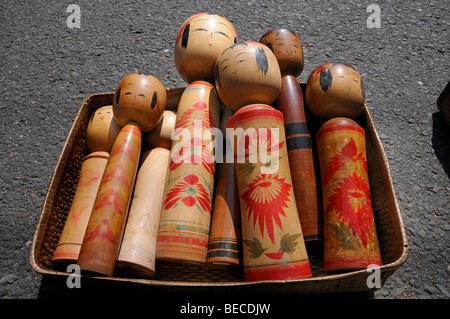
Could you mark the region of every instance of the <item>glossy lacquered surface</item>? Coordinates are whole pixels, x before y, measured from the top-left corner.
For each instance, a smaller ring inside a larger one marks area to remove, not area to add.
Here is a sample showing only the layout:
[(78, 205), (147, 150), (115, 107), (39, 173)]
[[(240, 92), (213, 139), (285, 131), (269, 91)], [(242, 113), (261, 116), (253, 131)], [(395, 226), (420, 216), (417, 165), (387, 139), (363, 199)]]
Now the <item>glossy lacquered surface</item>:
[(320, 129), (316, 136), (322, 184), (324, 215), (324, 270), (331, 271), (366, 268), (370, 265), (382, 265), (374, 217), (371, 196), (367, 162), (365, 132), (355, 121), (345, 118), (336, 118), (326, 122)]
[(363, 109), (365, 101), (365, 94), (363, 82), (361, 76), (357, 70), (351, 66), (343, 63), (325, 63), (312, 71), (307, 81), (305, 94), (307, 105), (316, 118), (322, 123), (330, 119), (338, 117), (345, 117), (355, 119), (360, 115)]
[(304, 278), (312, 275), (293, 191), (292, 182), (288, 161), (283, 118), (282, 113), (268, 105), (256, 104), (240, 108), (228, 122), (228, 128), (241, 129), (248, 133), (236, 134), (234, 140), (235, 170), (240, 200), (243, 246), (244, 279), (248, 281)]
[(276, 59), (272, 51), (266, 46), (258, 42), (248, 41), (243, 42), (239, 42), (225, 49), (216, 62), (216, 77), (215, 84), (220, 98), (225, 105), (233, 110), (237, 110), (244, 106), (255, 103), (272, 104), (278, 96), (280, 92), (281, 82), (281, 73)]
[(195, 81), (207, 81), (214, 84), (214, 66), (217, 59), (225, 48), (226, 48), (239, 40), (235, 29), (228, 19), (219, 15), (205, 12), (201, 12), (190, 17), (182, 24), (177, 37), (175, 45), (175, 65), (180, 77), (189, 84)]

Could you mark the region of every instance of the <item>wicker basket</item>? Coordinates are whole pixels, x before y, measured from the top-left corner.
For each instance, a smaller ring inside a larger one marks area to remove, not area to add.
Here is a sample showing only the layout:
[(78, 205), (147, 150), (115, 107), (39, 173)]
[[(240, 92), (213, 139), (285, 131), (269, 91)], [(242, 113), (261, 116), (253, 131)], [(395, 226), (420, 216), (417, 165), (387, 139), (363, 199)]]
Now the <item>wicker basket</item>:
[[(323, 241), (306, 242), (313, 276), (305, 279), (272, 281), (244, 282), (242, 269), (227, 272), (202, 266), (188, 266), (157, 261), (155, 278), (149, 279), (130, 278), (117, 276), (111, 277), (85, 277), (81, 279), (96, 285), (124, 285), (160, 291), (169, 291), (222, 292), (244, 293), (250, 292), (307, 293), (325, 293), (367, 291), (372, 290), (366, 282), (370, 273), (364, 270), (331, 274), (323, 272)], [(89, 96), (84, 101), (76, 116), (52, 176), (32, 244), (30, 262), (33, 269), (40, 274), (65, 277), (70, 274), (52, 269), (51, 259), (66, 220), (76, 188), (82, 160), (87, 151), (85, 133), (90, 116), (99, 107), (112, 104), (113, 93), (103, 93)], [(406, 261), (409, 252), (406, 234), (391, 180), (388, 164), (381, 144), (368, 110), (366, 106), (357, 121), (366, 131), (368, 164), (373, 208), (383, 264), (380, 268), (381, 287), (390, 275)], [(168, 90), (167, 109), (176, 110), (183, 88)], [(312, 137), (318, 127), (307, 112)], [(305, 84), (301, 83), (302, 89), (305, 90)]]

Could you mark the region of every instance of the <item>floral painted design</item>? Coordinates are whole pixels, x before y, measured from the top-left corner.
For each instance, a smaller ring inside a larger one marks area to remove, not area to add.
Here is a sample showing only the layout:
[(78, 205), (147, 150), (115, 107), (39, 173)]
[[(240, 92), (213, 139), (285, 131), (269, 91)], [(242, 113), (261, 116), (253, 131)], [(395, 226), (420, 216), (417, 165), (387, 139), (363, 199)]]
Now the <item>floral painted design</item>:
[(273, 244), (274, 242), (274, 222), (282, 231), (282, 225), (280, 215), (286, 217), (284, 209), (288, 207), (291, 185), (285, 182), (285, 178), (278, 178), (278, 175), (276, 176), (264, 174), (260, 174), (247, 186), (247, 190), (241, 195), (243, 201), (248, 212), (248, 221), (253, 214), (253, 226), (255, 227), (258, 220), (261, 234), (264, 238), (264, 229), (266, 228), (268, 234)]
[[(248, 134), (243, 134), (238, 137), (236, 158), (238, 163), (245, 161), (245, 164), (239, 166), (238, 170), (243, 170), (246, 175), (251, 174), (256, 166), (257, 158), (258, 155), (265, 154), (272, 159), (280, 160), (280, 155), (274, 157), (273, 154), (280, 151), (284, 145), (284, 141), (280, 142), (272, 129), (262, 128), (258, 130), (253, 130)], [(261, 164), (268, 166), (274, 164), (270, 160), (266, 163)]]
[(357, 234), (365, 248), (367, 248), (367, 242), (373, 226), (373, 217), (372, 206), (369, 187), (363, 179), (354, 172), (353, 174), (338, 183), (338, 187), (334, 189), (334, 193), (329, 199), (325, 212), (325, 216), (334, 210), (337, 213), (339, 221), (339, 229), (335, 228), (331, 228), (335, 234), (334, 238), (344, 243), (348, 237), (343, 229), (346, 223), (353, 236)]
[(101, 240), (106, 240), (110, 242), (111, 243), (115, 243), (115, 237), (114, 233), (109, 224), (109, 223), (108, 219), (103, 219), (98, 225), (95, 229), (88, 233), (84, 239), (84, 243), (90, 242), (91, 241), (97, 238)]
[(350, 161), (355, 162), (359, 162), (364, 168), (366, 172), (368, 171), (366, 159), (361, 151), (359, 154), (358, 151), (357, 146), (353, 139), (349, 139), (351, 140), (343, 147), (341, 151), (337, 152), (332, 158), (326, 169), (325, 173), (322, 179), (323, 185), (327, 185), (338, 170), (345, 165)]
[(205, 187), (199, 181), (199, 177), (193, 174), (191, 174), (183, 178), (183, 180), (174, 185), (167, 194), (165, 198), (163, 206), (166, 210), (177, 207), (181, 203), (187, 207), (197, 207), (201, 213), (205, 211), (211, 213), (211, 207), (210, 194)]
[(208, 107), (206, 103), (201, 101), (199, 101), (191, 105), (193, 106), (181, 114), (181, 116), (177, 119), (176, 126), (178, 128), (186, 128), (190, 126), (194, 126), (195, 123), (201, 123), (203, 128), (209, 129), (212, 127), (216, 127), (216, 124), (214, 118), (211, 113), (207, 108)]
[(181, 164), (186, 163), (196, 165), (201, 163), (208, 173), (213, 175), (215, 170), (215, 166), (214, 157), (211, 151), (208, 146), (203, 144), (203, 139), (198, 137), (194, 137), (183, 144), (183, 142), (176, 144), (172, 150), (172, 154), (169, 166), (169, 169), (172, 171), (178, 168)]

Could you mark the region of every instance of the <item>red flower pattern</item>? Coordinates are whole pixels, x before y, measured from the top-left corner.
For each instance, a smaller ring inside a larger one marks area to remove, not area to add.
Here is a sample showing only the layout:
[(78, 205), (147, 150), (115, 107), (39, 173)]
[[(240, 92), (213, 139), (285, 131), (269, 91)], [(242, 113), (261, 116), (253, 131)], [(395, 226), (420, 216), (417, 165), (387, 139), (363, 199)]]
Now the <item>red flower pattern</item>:
[(359, 161), (363, 166), (367, 173), (368, 170), (366, 160), (362, 152), (358, 153), (357, 146), (353, 139), (349, 139), (351, 140), (343, 147), (341, 151), (338, 152), (332, 157), (330, 162), (327, 167), (322, 180), (323, 185), (327, 185), (329, 183), (336, 172), (350, 161), (355, 162)]
[(201, 212), (206, 211), (211, 213), (211, 207), (210, 194), (203, 185), (199, 183), (199, 178), (195, 175), (192, 174), (187, 176), (183, 180), (179, 182), (168, 192), (164, 201), (164, 209), (170, 209), (177, 206), (181, 202), (187, 207), (197, 206)]
[(183, 163), (189, 163), (195, 165), (202, 163), (203, 167), (209, 172), (207, 173), (214, 174), (215, 170), (215, 166), (214, 157), (211, 151), (206, 144), (204, 146), (202, 139), (198, 137), (195, 137), (185, 143), (181, 142), (174, 146), (171, 157), (169, 167), (171, 171), (176, 169)]
[(271, 129), (263, 128), (259, 130), (254, 129), (250, 134), (243, 134), (239, 136), (237, 143), (237, 148), (238, 152), (235, 156), (241, 163), (243, 155), (246, 160), (253, 157), (251, 156), (256, 156), (258, 152), (265, 151), (268, 155), (276, 151), (280, 151), (284, 144), (285, 141), (278, 143), (279, 139), (276, 139)]
[(365, 181), (354, 172), (353, 174), (339, 182), (338, 187), (334, 189), (334, 193), (329, 199), (325, 212), (326, 215), (335, 210), (338, 215), (338, 218), (344, 223), (348, 222), (348, 227), (352, 232), (353, 236), (357, 234), (365, 248), (367, 248), (367, 240), (370, 234), (373, 224), (373, 213), (369, 187)]
[(256, 226), (256, 222), (258, 219), (261, 234), (264, 238), (264, 228), (266, 227), (268, 234), (273, 244), (274, 242), (274, 221), (282, 231), (282, 225), (280, 215), (287, 217), (283, 209), (288, 207), (287, 203), (289, 200), (291, 185), (285, 182), (285, 178), (279, 178), (276, 176), (261, 174), (254, 179), (247, 187), (247, 189), (241, 196), (248, 211), (248, 221), (253, 214), (253, 225)]
[(176, 126), (178, 128), (185, 128), (189, 126), (194, 126), (195, 123), (199, 123), (196, 121), (201, 121), (203, 128), (209, 129), (212, 127), (216, 127), (215, 121), (211, 113), (207, 108), (207, 103), (200, 101), (198, 101), (190, 108), (181, 114), (181, 116), (177, 119)]

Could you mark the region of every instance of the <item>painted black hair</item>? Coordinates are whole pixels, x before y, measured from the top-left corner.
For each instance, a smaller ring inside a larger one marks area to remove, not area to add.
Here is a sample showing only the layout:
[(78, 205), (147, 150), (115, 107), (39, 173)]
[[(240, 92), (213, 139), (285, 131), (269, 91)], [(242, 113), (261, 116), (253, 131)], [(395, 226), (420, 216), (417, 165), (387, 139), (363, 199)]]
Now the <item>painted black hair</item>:
[(187, 24), (183, 31), (182, 39), (182, 43), (181, 43), (183, 48), (187, 48), (188, 41), (190, 28), (190, 24)]
[(121, 88), (119, 88), (117, 92), (116, 100), (116, 104), (120, 103), (119, 102), (121, 90)]
[(157, 101), (157, 94), (155, 91), (152, 97), (151, 106), (150, 104), (152, 110), (153, 109), (154, 109), (156, 105)]
[(263, 48), (258, 48), (255, 52), (256, 59), (256, 63), (259, 71), (260, 71), (266, 75), (269, 66), (268, 64), (268, 60)]

